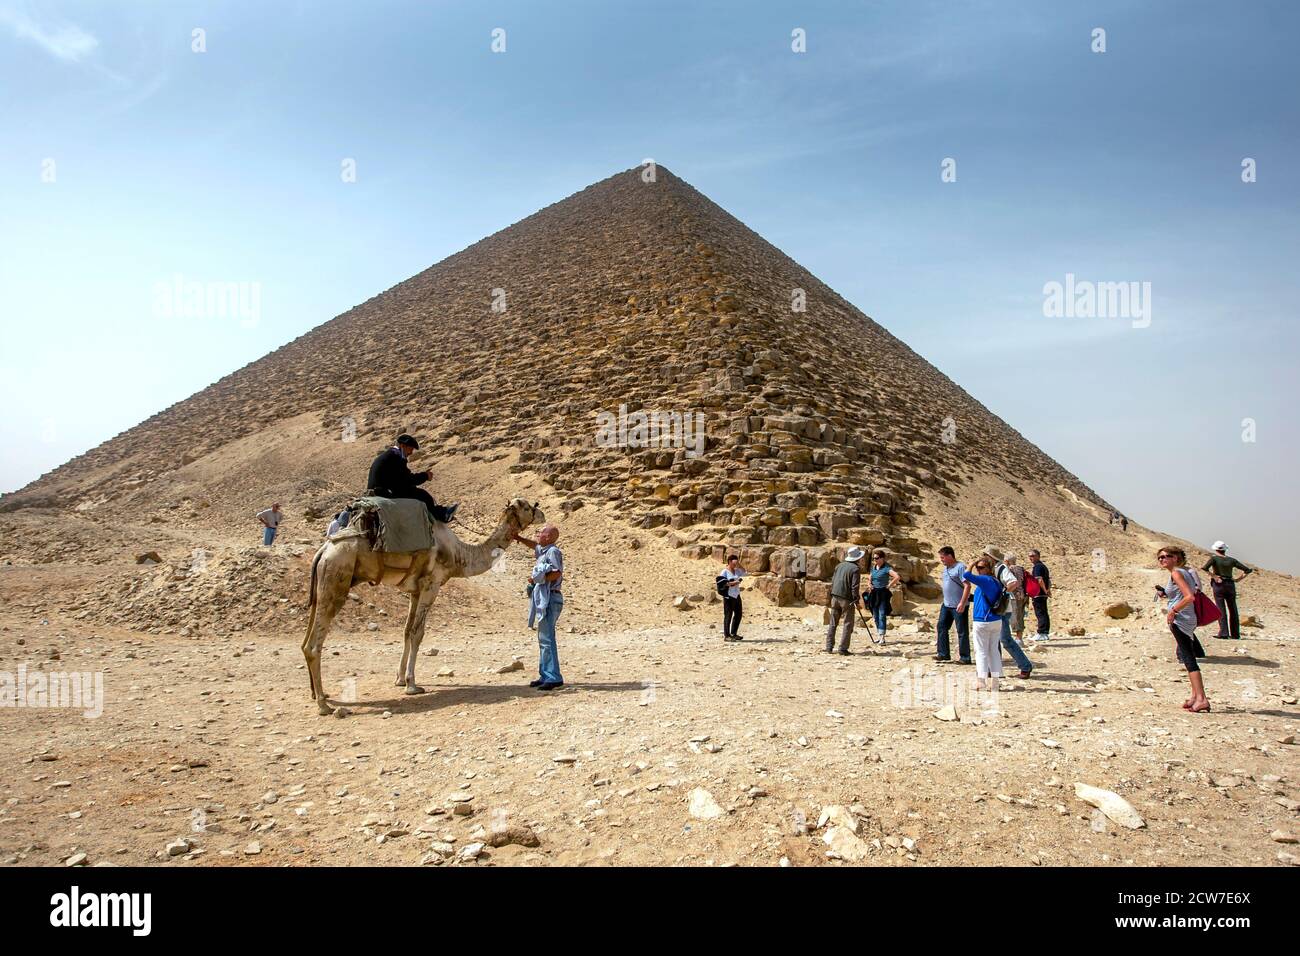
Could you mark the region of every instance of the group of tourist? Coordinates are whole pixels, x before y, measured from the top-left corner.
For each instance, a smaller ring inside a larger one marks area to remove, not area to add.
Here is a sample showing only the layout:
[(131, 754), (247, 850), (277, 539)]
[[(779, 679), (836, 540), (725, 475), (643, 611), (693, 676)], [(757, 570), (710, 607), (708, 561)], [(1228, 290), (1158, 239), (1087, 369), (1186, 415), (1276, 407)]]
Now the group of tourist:
[[(1030, 678), (1034, 666), (1025, 653), (1024, 632), (1027, 608), (1033, 606), (1036, 622), (1035, 641), (1048, 641), (1051, 636), (1049, 601), (1051, 594), (1051, 574), (1038, 549), (1028, 551), (1029, 567), (1022, 566), (1014, 552), (1005, 553), (990, 544), (968, 564), (958, 560), (951, 545), (942, 547), (938, 551), (940, 562), (941, 606), (937, 625), (935, 661), (951, 661), (950, 632), (955, 623), (957, 632), (959, 664), (975, 664), (977, 679), (992, 680), (1002, 676), (1001, 649), (1005, 648), (1015, 662), (1021, 678)], [(970, 612), (974, 615), (974, 641), (971, 640)]]
[[(1025, 652), (1024, 635), (1027, 608), (1033, 607), (1035, 622), (1034, 642), (1051, 640), (1051, 574), (1038, 549), (1027, 551), (1028, 566), (1021, 565), (1016, 554), (988, 545), (968, 564), (958, 560), (952, 546), (939, 548), (941, 600), (936, 627), (936, 662), (951, 662), (950, 632), (956, 626), (959, 664), (974, 665), (978, 688), (993, 690), (1003, 675), (1002, 650), (1010, 654), (1022, 679), (1030, 678), (1034, 667)], [(882, 548), (872, 551), (866, 590), (862, 588), (864, 549), (852, 545), (831, 574), (825, 652), (849, 655), (856, 613), (870, 610), (881, 644), (885, 643), (892, 591), (901, 581)], [(1157, 563), (1171, 574), (1168, 585), (1156, 585), (1157, 597), (1168, 599), (1166, 619), (1175, 640), (1176, 656), (1188, 672), (1192, 693), (1183, 708), (1198, 713), (1210, 710), (1197, 660), (1206, 656), (1194, 633), (1197, 625), (1196, 596), (1202, 586), (1198, 575), (1186, 565), (1185, 551), (1168, 545), (1157, 553)], [(1203, 569), (1211, 574), (1214, 597), (1219, 613), (1219, 639), (1240, 639), (1236, 584), (1253, 570), (1227, 554), (1226, 543), (1217, 540)], [(724, 604), (724, 641), (738, 641), (742, 607), (740, 581), (747, 573), (732, 553), (716, 582)]]

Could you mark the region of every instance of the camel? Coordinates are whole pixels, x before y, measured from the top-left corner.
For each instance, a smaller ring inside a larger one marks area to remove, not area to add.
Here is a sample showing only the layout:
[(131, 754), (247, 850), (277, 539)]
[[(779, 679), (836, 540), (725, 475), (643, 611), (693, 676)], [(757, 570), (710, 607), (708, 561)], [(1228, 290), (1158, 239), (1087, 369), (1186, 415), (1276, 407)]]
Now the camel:
[(346, 531), (328, 540), (317, 552), (312, 561), (307, 629), (302, 647), (310, 677), (312, 694), (321, 715), (333, 714), (321, 679), (320, 656), (331, 624), (355, 585), (362, 582), (395, 586), (411, 595), (404, 631), (404, 647), (396, 684), (405, 687), (404, 694), (413, 695), (425, 692), (415, 683), (415, 662), (424, 633), (427, 615), (443, 584), (450, 578), (476, 576), (488, 570), (518, 532), (546, 518), (537, 506), (517, 497), (507, 505), (493, 533), (479, 544), (464, 544), (444, 523), (433, 521), (435, 547), (411, 553), (374, 552), (363, 534)]

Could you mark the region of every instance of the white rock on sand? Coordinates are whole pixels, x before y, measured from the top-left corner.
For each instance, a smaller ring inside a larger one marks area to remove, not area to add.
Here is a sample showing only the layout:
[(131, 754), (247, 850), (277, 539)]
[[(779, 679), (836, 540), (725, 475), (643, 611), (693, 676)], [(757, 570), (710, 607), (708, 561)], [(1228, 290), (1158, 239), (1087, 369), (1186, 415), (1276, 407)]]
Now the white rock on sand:
[(689, 792), (688, 810), (691, 816), (698, 819), (714, 819), (722, 816), (726, 813), (708, 790), (701, 788), (695, 788)]
[(854, 814), (841, 805), (830, 805), (823, 808), (819, 816), (817, 826), (821, 828), (829, 826), (846, 829), (853, 834), (857, 834), (860, 826), (859, 822)]
[(861, 861), (870, 853), (870, 847), (867, 843), (843, 826), (833, 826), (828, 829), (823, 836), (823, 840), (829, 848), (828, 854), (852, 862)]
[(1076, 781), (1075, 786), (1075, 795), (1085, 802), (1097, 808), (1108, 818), (1117, 824), (1132, 829), (1145, 828), (1145, 821), (1131, 805), (1118, 794)]

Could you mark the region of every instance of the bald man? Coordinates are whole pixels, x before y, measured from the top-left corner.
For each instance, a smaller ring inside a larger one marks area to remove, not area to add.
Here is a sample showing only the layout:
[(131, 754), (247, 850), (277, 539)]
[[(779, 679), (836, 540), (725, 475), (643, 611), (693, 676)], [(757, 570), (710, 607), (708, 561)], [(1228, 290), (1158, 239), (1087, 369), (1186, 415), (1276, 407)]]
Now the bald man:
[(533, 585), (531, 596), (532, 607), (537, 616), (537, 631), (539, 647), (539, 679), (530, 682), (530, 686), (542, 691), (549, 691), (563, 686), (564, 682), (560, 669), (555, 631), (556, 622), (563, 609), (562, 583), (563, 579), (563, 555), (556, 543), (559, 536), (558, 527), (548, 523), (540, 531), (536, 541), (516, 533), (513, 539), (534, 549), (536, 565), (528, 581)]

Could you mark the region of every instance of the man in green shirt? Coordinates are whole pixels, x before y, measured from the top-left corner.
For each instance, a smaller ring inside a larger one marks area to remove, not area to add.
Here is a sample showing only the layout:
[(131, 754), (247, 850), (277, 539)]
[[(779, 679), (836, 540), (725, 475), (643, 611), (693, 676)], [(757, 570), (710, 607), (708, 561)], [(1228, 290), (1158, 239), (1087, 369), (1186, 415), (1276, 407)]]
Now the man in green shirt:
[[(1201, 569), (1210, 573), (1214, 598), (1220, 613), (1218, 638), (1229, 639), (1240, 639), (1239, 613), (1236, 600), (1236, 583), (1252, 572), (1252, 569), (1233, 558), (1226, 555), (1227, 547), (1223, 541), (1216, 541), (1213, 546), (1214, 553)], [(1238, 569), (1243, 572), (1240, 577), (1234, 578), (1232, 573)]]

